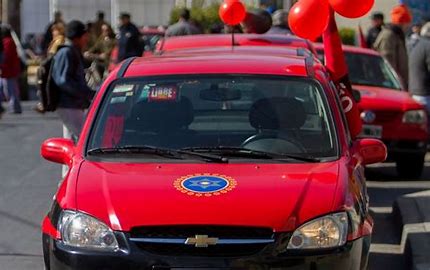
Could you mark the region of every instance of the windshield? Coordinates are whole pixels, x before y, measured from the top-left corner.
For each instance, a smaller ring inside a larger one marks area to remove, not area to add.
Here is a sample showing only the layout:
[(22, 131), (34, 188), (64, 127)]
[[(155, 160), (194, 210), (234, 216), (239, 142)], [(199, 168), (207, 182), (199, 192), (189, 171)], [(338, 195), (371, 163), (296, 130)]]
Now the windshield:
[(388, 88), (399, 90), (401, 89), (401, 85), (394, 73), (393, 69), (389, 65), (382, 57), (375, 55), (370, 55), (355, 53), (345, 53), (346, 59), (349, 70), (350, 79), (352, 84), (363, 85)]
[[(312, 80), (298, 79), (285, 77), (216, 75), (200, 76), (185, 75), (181, 76), (157, 77), (118, 81), (109, 88), (100, 109), (87, 147), (88, 153), (99, 154), (110, 154), (119, 148), (122, 157), (126, 153), (141, 154), (138, 159), (155, 158), (147, 153), (157, 153), (162, 158), (176, 158), (185, 153), (187, 159), (199, 158), (189, 153), (198, 153), (208, 158), (208, 153), (228, 155), (229, 160), (239, 160), (247, 158), (294, 158), (301, 161), (319, 158), (337, 157), (336, 139), (324, 94), (320, 86)], [(219, 157), (209, 156), (213, 160)]]

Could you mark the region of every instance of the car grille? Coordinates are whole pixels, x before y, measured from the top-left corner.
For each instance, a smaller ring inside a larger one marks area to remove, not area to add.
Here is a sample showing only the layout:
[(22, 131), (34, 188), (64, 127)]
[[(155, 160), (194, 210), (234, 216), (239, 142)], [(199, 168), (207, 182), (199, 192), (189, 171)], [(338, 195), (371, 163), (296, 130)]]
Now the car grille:
[[(139, 227), (131, 229), (130, 238), (133, 239), (151, 238), (166, 239), (184, 239), (198, 235), (206, 235), (210, 237), (215, 237), (221, 239), (241, 239), (239, 240), (256, 239), (269, 240), (274, 238), (272, 229), (266, 228), (246, 227), (224, 226), (152, 226), (148, 227)], [(214, 257), (225, 257), (248, 256), (258, 253), (271, 244), (265, 243), (239, 244), (223, 244), (211, 245), (205, 248), (199, 248), (192, 245), (165, 243), (151, 243), (134, 241), (137, 247), (144, 251), (159, 255), (174, 256), (191, 256)]]
[(402, 113), (403, 112), (395, 111), (376, 111), (376, 118), (375, 122), (378, 123), (386, 123), (395, 121), (398, 117), (401, 117)]

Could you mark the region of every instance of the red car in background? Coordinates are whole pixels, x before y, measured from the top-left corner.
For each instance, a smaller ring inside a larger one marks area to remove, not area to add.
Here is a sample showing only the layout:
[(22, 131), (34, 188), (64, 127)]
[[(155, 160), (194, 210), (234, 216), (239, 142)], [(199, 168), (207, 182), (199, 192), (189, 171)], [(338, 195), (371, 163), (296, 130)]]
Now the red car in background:
[[(389, 153), (389, 159), (395, 161), (398, 173), (402, 177), (408, 177), (419, 178), (423, 171), (427, 149), (428, 134), (427, 119), (425, 108), (414, 100), (403, 86), (396, 73), (389, 63), (374, 50), (348, 46), (343, 46), (349, 70), (349, 76), (354, 88), (360, 92), (362, 100), (358, 103), (361, 111), (361, 116), (363, 123), (363, 131), (361, 136), (382, 139), (387, 146)], [(320, 59), (324, 58), (323, 45), (315, 44)]]
[(366, 270), (373, 224), (370, 214), (364, 171), (365, 165), (383, 161), (386, 156), (386, 146), (376, 138), (351, 141), (337, 89), (333, 87), (325, 67), (311, 55), (303, 55), (303, 49), (286, 49), (273, 53), (273, 47), (261, 47), (255, 50), (219, 48), (217, 52), (190, 52), (182, 54), (166, 54), (127, 60), (108, 76), (93, 102), (78, 142), (61, 138), (47, 140), (42, 146), (41, 153), (48, 160), (66, 165), (70, 168), (56, 195), (51, 209), (43, 222), (43, 251), (46, 270), (133, 269), (307, 269)]

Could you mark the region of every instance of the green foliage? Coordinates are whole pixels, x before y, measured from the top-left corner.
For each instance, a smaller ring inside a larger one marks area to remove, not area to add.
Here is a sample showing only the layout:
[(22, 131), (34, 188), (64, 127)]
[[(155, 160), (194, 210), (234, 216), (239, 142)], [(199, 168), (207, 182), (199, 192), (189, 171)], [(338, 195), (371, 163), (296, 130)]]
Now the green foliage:
[[(191, 19), (201, 26), (204, 31), (208, 32), (211, 26), (218, 23), (221, 23), (218, 13), (219, 8), (220, 4), (215, 3), (205, 7), (200, 7), (201, 5), (196, 4), (190, 9), (191, 15)], [(176, 23), (179, 19), (179, 15), (183, 7), (178, 6), (180, 7), (176, 7), (172, 10), (169, 23), (172, 24)]]
[(355, 45), (356, 33), (354, 29), (350, 28), (341, 28), (339, 31), (340, 36), (343, 44), (348, 45)]

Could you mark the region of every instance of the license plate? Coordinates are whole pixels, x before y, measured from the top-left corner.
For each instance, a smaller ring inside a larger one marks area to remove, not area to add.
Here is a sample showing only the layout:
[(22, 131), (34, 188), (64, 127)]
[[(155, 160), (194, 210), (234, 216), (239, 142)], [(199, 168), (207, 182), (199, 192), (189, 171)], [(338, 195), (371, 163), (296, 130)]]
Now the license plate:
[(359, 135), (360, 137), (371, 138), (378, 138), (378, 139), (382, 138), (382, 132), (383, 130), (382, 126), (370, 125), (363, 125), (361, 134)]

